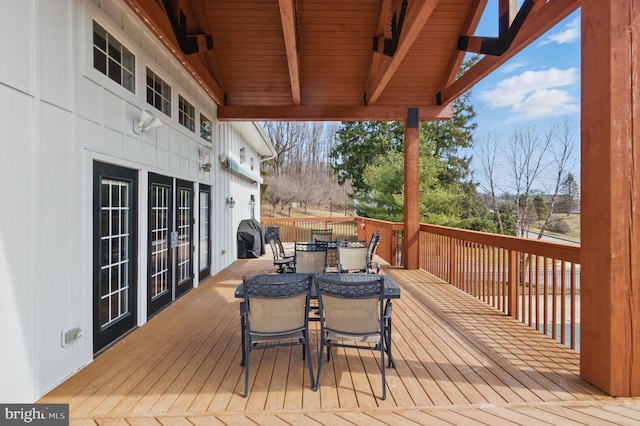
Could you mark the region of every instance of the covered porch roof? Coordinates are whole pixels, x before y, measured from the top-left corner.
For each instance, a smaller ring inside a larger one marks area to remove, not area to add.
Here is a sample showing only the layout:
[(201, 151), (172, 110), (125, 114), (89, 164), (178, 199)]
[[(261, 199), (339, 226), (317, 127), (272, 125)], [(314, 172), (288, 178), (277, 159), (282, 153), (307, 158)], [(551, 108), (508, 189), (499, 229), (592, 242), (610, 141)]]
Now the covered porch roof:
[[(495, 37), (474, 33), (488, 0), (359, 0), (355, 2), (316, 0), (126, 0), (132, 9), (183, 64), (219, 106), (218, 120), (339, 120), (405, 120), (408, 107), (418, 108), (420, 120), (446, 119), (453, 115), (449, 103), (498, 66), (506, 61), (580, 6), (578, 0), (526, 0), (519, 8), (516, 0), (501, 0), (496, 22), (500, 22), (500, 33)], [(467, 51), (486, 55), (463, 78), (455, 80)]]

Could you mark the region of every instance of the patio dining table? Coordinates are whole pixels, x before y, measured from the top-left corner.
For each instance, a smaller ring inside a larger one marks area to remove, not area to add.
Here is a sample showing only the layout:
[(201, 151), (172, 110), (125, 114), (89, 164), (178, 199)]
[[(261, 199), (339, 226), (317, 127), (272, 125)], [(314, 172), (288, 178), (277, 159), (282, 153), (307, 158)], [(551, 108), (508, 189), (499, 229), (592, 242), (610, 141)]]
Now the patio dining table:
[[(328, 279), (349, 282), (360, 279), (360, 277), (367, 277), (371, 279), (375, 279), (384, 278), (385, 316), (385, 341), (386, 351), (390, 361), (390, 365), (395, 368), (395, 361), (391, 353), (391, 325), (392, 299), (399, 299), (401, 295), (400, 287), (393, 278), (382, 274), (374, 274), (356, 273), (352, 274), (342, 273), (306, 274), (301, 274), (293, 273), (291, 274), (263, 274), (255, 275), (248, 278), (253, 279), (262, 277), (279, 281), (298, 281), (302, 276), (324, 277)], [(243, 300), (240, 304), (240, 315), (242, 338), (243, 357), (241, 363), (243, 366), (245, 361), (244, 357), (245, 351), (244, 352), (245, 339), (244, 332), (245, 324), (244, 287), (241, 282), (236, 288), (234, 294), (235, 298)], [(314, 278), (312, 282), (311, 292), (310, 296), (312, 300), (317, 300), (317, 295)]]

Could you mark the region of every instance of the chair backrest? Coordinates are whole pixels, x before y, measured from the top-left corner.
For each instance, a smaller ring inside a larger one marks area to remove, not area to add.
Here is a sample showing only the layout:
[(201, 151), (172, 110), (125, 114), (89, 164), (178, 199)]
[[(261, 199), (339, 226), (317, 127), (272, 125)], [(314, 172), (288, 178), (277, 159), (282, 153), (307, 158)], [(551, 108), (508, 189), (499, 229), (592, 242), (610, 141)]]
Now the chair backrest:
[(270, 239), (269, 242), (269, 244), (271, 248), (274, 259), (279, 259), (279, 254), (278, 249), (276, 243), (274, 239)]
[[(271, 246), (274, 251), (274, 256), (276, 256), (276, 251), (277, 253), (277, 258), (279, 259), (283, 259), (287, 256), (285, 252), (284, 247), (281, 241), (278, 236), (275, 236), (270, 242)], [(274, 249), (275, 246), (275, 251)]]
[(282, 245), (276, 238), (274, 238), (269, 241), (269, 243), (273, 254), (274, 260), (284, 259), (284, 251), (282, 247)]
[(311, 229), (311, 241), (326, 241), (328, 242), (333, 240), (332, 237), (332, 228), (328, 228), (330, 229)]
[(358, 271), (367, 271), (367, 240), (361, 240), (359, 241), (343, 241), (338, 243), (337, 250), (337, 255), (339, 271), (341, 272)]
[(324, 242), (317, 242), (313, 243), (295, 243), (295, 268), (297, 273), (325, 273), (327, 257), (327, 244)]
[(373, 233), (368, 245), (367, 252), (367, 264), (370, 265), (372, 261), (374, 256), (381, 237), (379, 233), (380, 232), (376, 232), (374, 233)]
[(337, 275), (333, 277), (324, 274), (316, 276), (316, 286), (324, 328), (329, 331), (354, 335), (368, 335), (380, 333), (384, 330), (383, 318), (384, 314), (384, 277), (367, 274)]
[(247, 314), (247, 326), (250, 333), (259, 335), (280, 334), (284, 332), (293, 332), (305, 328), (308, 320), (308, 303), (311, 285), (311, 276), (307, 274), (292, 274), (280, 275), (264, 274), (249, 278), (243, 277), (244, 295)]

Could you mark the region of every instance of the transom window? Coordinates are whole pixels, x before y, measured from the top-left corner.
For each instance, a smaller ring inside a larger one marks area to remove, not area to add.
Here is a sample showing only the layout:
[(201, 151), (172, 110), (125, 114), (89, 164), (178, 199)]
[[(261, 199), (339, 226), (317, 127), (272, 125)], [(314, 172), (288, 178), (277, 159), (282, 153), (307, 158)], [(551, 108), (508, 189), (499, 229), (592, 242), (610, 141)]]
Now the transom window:
[(212, 142), (212, 124), (210, 119), (204, 115), (200, 114), (200, 137), (210, 143)]
[(171, 116), (171, 87), (151, 70), (147, 67), (147, 103), (148, 103), (168, 116)]
[(179, 123), (183, 126), (191, 131), (195, 131), (195, 108), (185, 99), (181, 96), (179, 96)]
[(94, 68), (102, 73), (131, 92), (135, 94), (135, 56), (102, 27), (94, 21), (93, 24), (93, 64)]

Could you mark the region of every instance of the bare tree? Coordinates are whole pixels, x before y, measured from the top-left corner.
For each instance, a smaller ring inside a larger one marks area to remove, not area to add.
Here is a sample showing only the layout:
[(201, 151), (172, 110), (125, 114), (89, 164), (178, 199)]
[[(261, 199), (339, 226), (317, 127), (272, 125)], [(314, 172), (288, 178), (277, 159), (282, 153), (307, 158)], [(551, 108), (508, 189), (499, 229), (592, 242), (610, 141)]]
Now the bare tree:
[(265, 193), (265, 199), (272, 208), (271, 216), (274, 217), (276, 207), (280, 207), (280, 213), (285, 208), (291, 205), (291, 202), (295, 201), (295, 196), (291, 188), (288, 178), (281, 176), (271, 176), (266, 179), (267, 183), (267, 189)]
[(498, 191), (500, 191), (498, 184), (498, 153), (501, 151), (497, 136), (492, 134), (477, 143), (478, 156), (481, 168), (480, 169), (484, 182), (480, 184), (480, 188), (489, 193), (493, 211), (497, 221), (500, 234), (505, 234), (501, 208), (498, 199)]
[(515, 203), (516, 225), (518, 236), (526, 237), (532, 225), (534, 216), (532, 199), (534, 187), (541, 177), (547, 166), (546, 158), (553, 140), (553, 132), (549, 131), (542, 136), (534, 129), (530, 127), (514, 131), (509, 145), (510, 149), (508, 154), (513, 180), (515, 195)]
[(552, 215), (555, 211), (555, 206), (560, 194), (562, 186), (568, 174), (567, 169), (569, 168), (572, 157), (572, 153), (574, 142), (573, 133), (567, 121), (561, 123), (552, 125), (548, 130), (548, 137), (553, 138), (554, 142), (551, 148), (551, 152), (553, 159), (554, 174), (555, 178), (552, 187), (547, 189), (546, 193), (551, 194), (548, 212), (538, 234), (537, 238), (541, 239), (550, 223)]
[(270, 138), (276, 150), (276, 157), (270, 162), (274, 176), (280, 176), (283, 172), (283, 166), (289, 163), (288, 156), (304, 142), (305, 135), (304, 123), (296, 122), (265, 122), (262, 127)]
[(297, 195), (297, 200), (303, 205), (305, 214), (310, 203), (318, 201), (318, 193), (323, 186), (317, 168), (309, 167), (306, 171), (302, 171), (291, 176), (291, 182), (295, 184), (295, 191)]
[[(551, 224), (553, 214), (565, 182), (573, 164), (573, 147), (575, 143), (574, 133), (568, 122), (553, 123), (543, 130), (525, 128), (516, 130), (508, 141), (502, 143), (495, 134), (487, 137), (476, 145), (476, 158), (479, 162), (480, 175), (484, 178), (480, 186), (488, 196), (497, 219), (500, 232), (505, 233), (504, 208), (500, 208), (507, 202), (513, 205), (513, 213), (516, 224), (516, 233), (520, 236), (527, 236), (534, 221), (537, 217), (533, 198), (542, 193), (547, 194), (546, 201), (548, 208), (544, 214), (542, 226), (537, 236), (539, 240)], [(501, 169), (500, 155), (507, 156), (506, 168)]]

